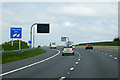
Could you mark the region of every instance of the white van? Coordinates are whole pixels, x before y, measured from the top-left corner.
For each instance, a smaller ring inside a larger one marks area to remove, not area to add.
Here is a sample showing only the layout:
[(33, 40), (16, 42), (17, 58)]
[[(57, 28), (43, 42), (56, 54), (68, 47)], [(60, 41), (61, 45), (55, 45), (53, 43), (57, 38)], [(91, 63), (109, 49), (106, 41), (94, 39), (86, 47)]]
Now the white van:
[(50, 45), (51, 50), (52, 49), (56, 49), (56, 43), (55, 42), (51, 42)]

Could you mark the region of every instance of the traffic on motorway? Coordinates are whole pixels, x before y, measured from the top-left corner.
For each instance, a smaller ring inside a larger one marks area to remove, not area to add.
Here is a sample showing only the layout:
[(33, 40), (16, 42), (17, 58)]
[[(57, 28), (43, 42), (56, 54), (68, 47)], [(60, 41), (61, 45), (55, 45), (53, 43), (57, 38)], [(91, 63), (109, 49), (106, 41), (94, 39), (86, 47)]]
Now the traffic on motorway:
[[(35, 79), (37, 78), (42, 79), (42, 78), (46, 79), (47, 78), (53, 78), (53, 80), (57, 78), (59, 80), (60, 78), (60, 80), (64, 78), (65, 79), (70, 79), (70, 78), (74, 80), (81, 79), (86, 80), (85, 78), (96, 80), (99, 78), (103, 80), (110, 79), (114, 80), (118, 77), (117, 72), (118, 74), (117, 55), (116, 58), (112, 55), (115, 54), (117, 54), (117, 52), (114, 53), (110, 51), (104, 50), (95, 49), (93, 50), (85, 50), (86, 46), (83, 47), (85, 48), (80, 48), (76, 47), (75, 50), (72, 45), (67, 45), (62, 48), (58, 47), (56, 49), (44, 48), (43, 49), (47, 50), (47, 52), (43, 54), (33, 57), (27, 59), (14, 62), (7, 64), (3, 64), (3, 72), (4, 73), (0, 74), (3, 78), (24, 78), (31, 78)], [(73, 55), (74, 52), (74, 57)], [(107, 52), (107, 56), (106, 54)], [(110, 56), (111, 55), (113, 56)]]
[(116, 2), (117, 1), (110, 0), (110, 2), (107, 0), (102, 1), (98, 0), (93, 0), (92, 2), (89, 0), (84, 0), (81, 2), (75, 0), (65, 1), (61, 0), (61, 1), (56, 0), (51, 2), (51, 0), (47, 1), (34, 2), (37, 0), (31, 0), (31, 2), (25, 2), (25, 0), (21, 0), (14, 2), (7, 0), (4, 1), (0, 2), (1, 21), (0, 32), (1, 37), (0, 44), (0, 57), (1, 61), (0, 70), (0, 79), (5, 80), (119, 80), (119, 55), (120, 37), (118, 34), (118, 18), (120, 10), (119, 9), (120, 3)]

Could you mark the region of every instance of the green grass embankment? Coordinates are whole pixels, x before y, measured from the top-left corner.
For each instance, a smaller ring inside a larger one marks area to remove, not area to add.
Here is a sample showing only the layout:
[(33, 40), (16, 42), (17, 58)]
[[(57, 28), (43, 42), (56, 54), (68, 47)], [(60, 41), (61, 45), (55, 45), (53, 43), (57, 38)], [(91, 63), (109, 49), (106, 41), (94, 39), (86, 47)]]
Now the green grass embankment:
[[(14, 40), (13, 43), (13, 47), (12, 45), (12, 41), (6, 42), (2, 44), (2, 49), (4, 49), (4, 51), (19, 50), (19, 40)], [(20, 41), (21, 45), (20, 43), (21, 47), (21, 49), (25, 49), (29, 48), (29, 47), (26, 42), (22, 41)]]
[(0, 54), (1, 57), (2, 55), (2, 64), (9, 63), (11, 62), (20, 60), (25, 59), (27, 58), (36, 56), (46, 52), (46, 50), (38, 48), (38, 49), (27, 51), (19, 53), (8, 53)]
[[(120, 42), (110, 42), (112, 43), (109, 42), (107, 43), (88, 43), (94, 46), (120, 46)], [(75, 45), (78, 46), (84, 46), (88, 44), (78, 44), (80, 45)]]

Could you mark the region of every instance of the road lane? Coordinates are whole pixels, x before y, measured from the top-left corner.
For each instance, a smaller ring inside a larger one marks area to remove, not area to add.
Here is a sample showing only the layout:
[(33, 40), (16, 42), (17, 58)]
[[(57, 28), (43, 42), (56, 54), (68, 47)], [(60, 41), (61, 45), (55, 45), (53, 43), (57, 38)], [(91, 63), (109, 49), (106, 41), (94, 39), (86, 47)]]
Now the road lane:
[(75, 51), (75, 56), (61, 56), (61, 54), (60, 54), (54, 58), (45, 62), (44, 62), (40, 64), (38, 64), (34, 66), (21, 70), (7, 75), (3, 76), (3, 78), (59, 78), (63, 75), (66, 74), (67, 71), (69, 71), (69, 68), (74, 65), (76, 61), (79, 57), (79, 56)]
[(46, 48), (43, 49), (47, 50), (47, 52), (43, 54), (41, 54), (37, 56), (32, 57), (21, 60), (12, 62), (11, 63), (7, 63), (2, 65), (2, 73), (4, 73), (18, 68), (31, 64), (42, 60), (51, 56), (55, 55), (57, 52), (56, 50), (53, 50)]
[(99, 51), (97, 52), (94, 51), (96, 50), (91, 50), (77, 49), (77, 50), (81, 55), (82, 56), (81, 59), (80, 63), (78, 65), (74, 70), (75, 71), (70, 72), (70, 74), (65, 76), (68, 78), (117, 78), (118, 76), (118, 61), (113, 59), (113, 58), (107, 56), (99, 53)]

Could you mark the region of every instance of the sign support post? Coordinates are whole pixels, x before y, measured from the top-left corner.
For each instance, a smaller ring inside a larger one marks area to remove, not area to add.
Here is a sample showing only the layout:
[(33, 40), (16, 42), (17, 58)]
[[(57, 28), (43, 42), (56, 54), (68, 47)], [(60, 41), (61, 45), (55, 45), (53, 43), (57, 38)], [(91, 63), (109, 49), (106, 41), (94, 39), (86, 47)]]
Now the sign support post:
[(11, 45), (13, 46), (13, 39), (12, 37)]
[(68, 43), (69, 42), (69, 38), (67, 36), (66, 38), (68, 39)]
[[(37, 24), (38, 23), (35, 23), (31, 26), (30, 31), (30, 41), (32, 42), (32, 30), (33, 26)], [(30, 44), (30, 48), (32, 48), (32, 43)]]
[(66, 42), (66, 38), (68, 39), (68, 43), (69, 42), (69, 38), (68, 37), (61, 37), (61, 40), (62, 42)]
[[(33, 38), (34, 38), (34, 35), (32, 34), (32, 29), (34, 27), (34, 25), (37, 25), (37, 33), (49, 33), (49, 24), (40, 24), (40, 23), (35, 23), (31, 26), (31, 28), (30, 28), (30, 41), (31, 41), (30, 48), (32, 48), (32, 43), (34, 48), (34, 39), (32, 39), (32, 35), (33, 35)], [(32, 41), (33, 40), (33, 41)]]
[[(66, 42), (66, 45), (72, 45), (70, 44), (74, 43), (69, 40), (69, 37), (61, 37), (61, 41), (64, 42)], [(65, 40), (68, 39), (68, 41)]]
[(19, 38), (19, 51), (21, 48), (21, 40)]
[(35, 37), (35, 26), (33, 29), (33, 47), (34, 49)]

